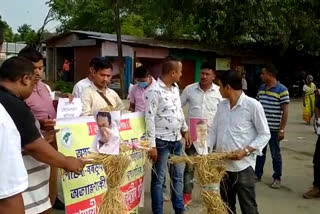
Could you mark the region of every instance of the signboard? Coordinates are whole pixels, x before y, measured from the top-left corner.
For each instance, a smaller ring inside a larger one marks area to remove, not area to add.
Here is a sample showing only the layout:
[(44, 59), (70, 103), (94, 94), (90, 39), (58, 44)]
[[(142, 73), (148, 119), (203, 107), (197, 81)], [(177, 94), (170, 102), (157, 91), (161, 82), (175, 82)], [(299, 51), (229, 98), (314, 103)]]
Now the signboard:
[[(107, 183), (102, 165), (86, 165), (82, 173), (79, 175), (67, 172), (62, 176), (62, 185), (64, 194), (66, 210), (66, 214), (91, 213), (98, 213), (98, 208), (101, 202), (101, 196), (106, 190)], [(97, 125), (94, 117), (80, 117), (76, 118), (62, 119), (57, 120), (57, 124), (56, 128), (61, 130), (57, 134), (57, 138), (58, 150), (65, 155), (80, 158), (85, 156), (89, 153), (89, 149), (95, 137), (97, 129)], [(120, 188), (123, 193), (123, 200), (130, 209), (130, 214), (138, 213), (138, 207), (143, 195), (144, 171), (145, 156), (141, 151), (133, 150), (126, 153), (131, 157), (132, 161), (125, 175), (124, 181)], [(145, 124), (143, 114), (139, 113), (126, 114), (121, 116), (120, 125), (120, 135), (121, 141), (129, 143), (144, 139), (145, 133)]]
[(231, 58), (216, 58), (216, 70), (229, 70), (231, 67)]

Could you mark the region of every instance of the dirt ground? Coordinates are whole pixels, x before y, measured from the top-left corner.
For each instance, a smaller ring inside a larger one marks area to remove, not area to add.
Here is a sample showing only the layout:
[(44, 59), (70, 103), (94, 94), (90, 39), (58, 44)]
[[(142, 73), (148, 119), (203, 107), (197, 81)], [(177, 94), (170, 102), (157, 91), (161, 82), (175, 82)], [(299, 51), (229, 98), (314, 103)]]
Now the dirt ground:
[[(305, 125), (302, 120), (302, 102), (298, 100), (293, 100), (290, 105), (288, 124), (286, 130), (286, 136), (285, 140), (281, 142), (283, 165), (283, 186), (278, 190), (274, 190), (269, 187), (272, 181), (272, 166), (269, 152), (265, 168), (265, 173), (261, 182), (256, 185), (257, 200), (260, 214), (320, 214), (320, 199), (308, 200), (302, 198), (302, 194), (312, 186), (313, 176), (313, 171), (312, 158), (317, 137), (313, 130), (312, 126)], [(201, 205), (201, 199), (199, 193), (199, 187), (196, 186), (193, 193), (193, 201), (185, 214), (194, 214), (205, 213)], [(150, 183), (150, 169), (147, 169), (146, 174), (145, 207), (140, 209), (139, 213), (146, 214), (151, 214)], [(164, 202), (164, 214), (173, 214), (174, 212), (172, 208), (171, 202)], [(55, 214), (62, 214), (63, 212), (54, 211)], [(242, 213), (241, 212), (238, 206), (238, 213)]]

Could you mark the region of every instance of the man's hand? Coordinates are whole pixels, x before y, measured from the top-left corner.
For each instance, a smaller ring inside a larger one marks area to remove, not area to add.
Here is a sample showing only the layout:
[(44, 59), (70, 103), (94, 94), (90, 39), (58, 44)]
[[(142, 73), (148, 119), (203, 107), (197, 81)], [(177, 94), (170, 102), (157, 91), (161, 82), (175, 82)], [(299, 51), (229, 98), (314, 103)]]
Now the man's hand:
[(185, 139), (186, 148), (190, 148), (192, 144), (189, 133), (188, 131), (184, 132), (181, 132), (182, 137)]
[(42, 131), (42, 134), (47, 142), (51, 144), (55, 143), (56, 141), (56, 133), (60, 131), (59, 129), (55, 129), (55, 130), (46, 131)]
[(152, 161), (155, 162), (157, 161), (157, 158), (158, 156), (156, 147), (152, 147), (149, 152), (149, 156)]
[(284, 131), (278, 131), (278, 141), (282, 141), (284, 139), (285, 135)]
[(54, 129), (55, 124), (56, 126), (56, 121), (53, 119), (48, 118), (48, 119), (39, 120), (41, 130), (49, 131)]
[(79, 174), (82, 172), (84, 165), (85, 167), (86, 162), (80, 159), (78, 159), (74, 157), (66, 157), (65, 165), (63, 169), (69, 172), (74, 172), (75, 174)]
[(68, 98), (70, 103), (73, 101), (74, 97), (73, 95), (69, 93), (66, 93), (62, 95), (64, 98)]
[(237, 150), (233, 152), (232, 153), (232, 157), (229, 159), (234, 160), (241, 160), (245, 157), (246, 157), (247, 154), (245, 150)]

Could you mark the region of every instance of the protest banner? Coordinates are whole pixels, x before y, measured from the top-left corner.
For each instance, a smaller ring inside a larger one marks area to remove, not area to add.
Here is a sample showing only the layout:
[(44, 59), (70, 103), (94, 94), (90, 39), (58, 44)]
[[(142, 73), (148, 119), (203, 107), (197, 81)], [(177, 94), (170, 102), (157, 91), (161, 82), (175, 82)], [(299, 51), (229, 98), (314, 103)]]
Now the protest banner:
[[(66, 214), (91, 213), (97, 213), (102, 194), (105, 192), (107, 185), (104, 171), (102, 165), (87, 165), (80, 175), (65, 172), (62, 178), (62, 185), (64, 194), (66, 210)], [(56, 129), (60, 129), (57, 135), (58, 150), (66, 156), (73, 156), (79, 158), (86, 156), (97, 132), (97, 124), (93, 116), (90, 117), (67, 118), (57, 120)], [(123, 193), (123, 201), (129, 209), (129, 214), (137, 214), (139, 204), (143, 195), (144, 171), (145, 156), (142, 151), (132, 150), (125, 153), (133, 159), (127, 170), (121, 189)], [(123, 114), (120, 121), (120, 136), (121, 140), (128, 144), (144, 139), (145, 133), (145, 124), (143, 114), (139, 113)]]

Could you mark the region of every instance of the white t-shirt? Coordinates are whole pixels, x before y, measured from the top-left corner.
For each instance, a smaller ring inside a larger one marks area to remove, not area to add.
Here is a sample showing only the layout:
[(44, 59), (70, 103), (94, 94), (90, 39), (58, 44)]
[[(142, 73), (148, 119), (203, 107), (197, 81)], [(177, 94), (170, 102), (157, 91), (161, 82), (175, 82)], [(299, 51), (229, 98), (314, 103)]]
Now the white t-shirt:
[(88, 77), (84, 79), (83, 79), (76, 83), (73, 89), (73, 92), (72, 93), (75, 98), (81, 98), (81, 96), (84, 90), (89, 87), (92, 83), (89, 79)]
[(0, 167), (0, 172), (2, 172), (2, 176), (0, 176), (0, 199), (8, 198), (22, 192), (28, 188), (28, 177), (26, 169), (22, 158), (21, 149), (21, 140), (19, 132), (16, 127), (13, 121), (2, 105), (0, 103)]

